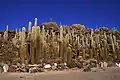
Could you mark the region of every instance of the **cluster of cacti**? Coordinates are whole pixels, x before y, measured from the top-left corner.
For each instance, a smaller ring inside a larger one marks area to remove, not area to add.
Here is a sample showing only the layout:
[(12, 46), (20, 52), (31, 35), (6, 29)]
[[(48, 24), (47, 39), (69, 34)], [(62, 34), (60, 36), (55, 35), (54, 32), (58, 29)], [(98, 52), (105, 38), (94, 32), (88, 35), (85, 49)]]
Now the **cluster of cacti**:
[[(24, 26), (21, 33), (20, 29), (18, 33), (16, 29), (15, 37), (13, 39), (13, 43), (19, 50), (19, 56), (21, 60), (22, 63), (26, 61), (24, 60), (27, 60), (27, 63), (33, 64), (37, 63), (38, 64), (42, 60), (46, 62), (51, 59), (60, 59), (64, 62), (71, 63), (72, 59), (74, 59), (78, 57), (78, 56), (82, 56), (84, 60), (85, 59), (94, 58), (98, 60), (98, 61), (105, 60), (113, 61), (114, 60), (120, 60), (119, 52), (120, 48), (119, 49), (120, 43), (120, 37), (116, 37), (119, 36), (120, 36), (120, 32), (116, 31), (112, 32), (113, 31), (108, 31), (108, 29), (104, 27), (99, 29), (96, 29), (95, 31), (92, 29), (86, 29), (84, 25), (76, 24), (71, 27), (65, 27), (61, 25), (59, 28), (55, 23), (53, 25), (51, 22), (46, 24), (43, 24), (41, 29), (41, 27), (37, 25), (37, 18), (35, 18), (35, 22), (33, 28), (31, 22), (29, 22), (28, 30), (27, 32)], [(5, 31), (3, 36), (5, 41), (7, 41), (8, 33), (8, 29)], [(0, 35), (0, 40), (1, 38), (1, 33)], [(57, 27), (54, 27), (55, 26)]]

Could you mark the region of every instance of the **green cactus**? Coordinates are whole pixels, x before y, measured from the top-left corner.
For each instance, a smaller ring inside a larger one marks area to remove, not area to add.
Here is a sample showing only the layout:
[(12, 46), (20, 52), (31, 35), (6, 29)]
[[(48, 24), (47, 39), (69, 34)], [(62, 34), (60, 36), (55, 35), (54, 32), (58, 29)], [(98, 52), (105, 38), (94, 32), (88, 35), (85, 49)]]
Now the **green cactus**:
[(25, 44), (26, 33), (25, 35), (26, 30), (24, 26), (22, 29), (21, 35), (20, 33), (20, 37), (21, 41), (20, 39), (21, 43), (21, 46), (20, 44), (19, 51), (20, 55), (21, 63), (24, 63), (26, 55), (26, 44), (25, 46), (26, 42)]
[(28, 32), (31, 32), (32, 26), (32, 22), (29, 22), (28, 28)]
[(68, 49), (67, 52), (67, 62), (68, 64), (71, 63), (72, 59), (72, 52), (70, 44), (67, 49)]
[(8, 39), (8, 24), (6, 27), (6, 31), (5, 31), (3, 36), (5, 43)]
[(39, 63), (40, 53), (40, 29), (39, 25), (36, 29), (36, 52), (35, 59), (36, 63)]
[(0, 34), (0, 42), (2, 39), (2, 34)]

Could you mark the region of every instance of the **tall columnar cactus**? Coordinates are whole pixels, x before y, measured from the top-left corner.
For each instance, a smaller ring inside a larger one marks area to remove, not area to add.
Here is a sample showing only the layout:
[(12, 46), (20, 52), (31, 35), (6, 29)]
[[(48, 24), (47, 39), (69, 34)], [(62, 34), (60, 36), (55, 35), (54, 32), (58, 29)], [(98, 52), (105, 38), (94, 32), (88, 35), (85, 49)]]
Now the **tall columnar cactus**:
[(68, 42), (69, 42), (67, 38), (67, 37), (66, 35), (64, 39), (63, 37), (63, 61), (66, 62), (67, 62), (67, 56), (68, 50), (67, 52), (68, 48)]
[(36, 63), (39, 63), (40, 55), (40, 28), (39, 25), (36, 29), (36, 54), (35, 59), (36, 57)]
[(60, 36), (59, 41), (60, 39), (59, 44), (59, 54), (60, 58), (62, 58), (63, 52), (63, 28), (64, 27), (60, 26)]
[(63, 28), (64, 27), (60, 26), (60, 40), (64, 39), (63, 38)]
[(82, 38), (82, 46), (83, 50), (82, 48), (83, 54), (83, 55), (84, 60), (86, 55), (85, 52), (85, 46), (84, 39), (84, 35)]
[(21, 34), (21, 39), (22, 43), (21, 41), (22, 45), (25, 45), (26, 34), (26, 30), (24, 26), (22, 29), (22, 34), (21, 32), (22, 36)]
[[(49, 30), (46, 28), (46, 24), (42, 25), (42, 31), (38, 25), (37, 27), (37, 18), (35, 18), (34, 26), (32, 28), (32, 24), (33, 23), (29, 22), (28, 29), (28, 33), (26, 36), (26, 31), (24, 27), (22, 29), (22, 33), (19, 29), (19, 34), (16, 29), (15, 37), (13, 39), (13, 45), (20, 49), (19, 50), (21, 61), (23, 63), (26, 57), (26, 54), (30, 53), (29, 54), (28, 62), (32, 61), (31, 62), (31, 64), (39, 63), (39, 60), (43, 59), (43, 60), (47, 62), (47, 60), (51, 59), (55, 59), (60, 58), (65, 62), (70, 63), (73, 57), (74, 58), (75, 58), (81, 55), (82, 55), (84, 59), (90, 58), (94, 58), (100, 61), (103, 60), (110, 58), (110, 57), (108, 54), (108, 53), (114, 57), (117, 56), (119, 56), (119, 49), (120, 51), (119, 44), (120, 44), (118, 36), (119, 36), (118, 32), (116, 33), (117, 32), (111, 33), (105, 31), (107, 30), (101, 30), (101, 29), (94, 32), (92, 28), (90, 31), (85, 29), (83, 30), (79, 29), (79, 27), (71, 28), (60, 26), (59, 28), (59, 32), (55, 30)], [(6, 42), (8, 39), (8, 26), (5, 27), (7, 27), (5, 32), (4, 33), (3, 38)], [(18, 47), (18, 42), (20, 42), (19, 45)], [(0, 35), (0, 40), (1, 38), (1, 33)], [(50, 25), (48, 26), (51, 26), (51, 22)], [(54, 27), (53, 25), (52, 28)], [(27, 49), (30, 48), (29, 50)], [(45, 29), (44, 27), (45, 25)], [(27, 40), (26, 38), (27, 36)], [(110, 49), (112, 48), (112, 50)], [(116, 57), (118, 58), (120, 57)], [(112, 47), (111, 46), (112, 44)]]
[(68, 64), (71, 63), (72, 59), (72, 52), (71, 45), (69, 45), (67, 49), (67, 62)]
[(51, 31), (52, 35), (52, 44), (55, 40), (55, 31), (54, 33), (52, 29)]
[(6, 30), (8, 33), (8, 25), (6, 25)]
[(107, 52), (108, 48), (107, 37), (106, 33), (104, 33), (104, 40), (103, 41), (104, 53), (105, 58), (107, 58), (108, 57), (108, 53)]
[[(35, 18), (34, 26), (32, 28), (31, 37), (30, 46), (31, 44), (30, 53), (31, 64), (34, 64), (39, 62), (38, 59), (39, 59), (40, 49), (39, 50), (40, 46), (40, 28), (41, 27), (37, 26), (37, 18)], [(30, 22), (29, 25), (31, 24)], [(29, 27), (31, 27), (30, 25)]]
[(113, 52), (114, 56), (115, 54), (115, 47), (113, 38), (112, 34), (110, 34), (110, 38), (112, 46)]
[(43, 44), (44, 42), (45, 36), (45, 32), (44, 25), (42, 26), (41, 37)]
[(35, 18), (34, 26), (37, 26), (37, 20), (39, 19)]
[(6, 31), (5, 31), (3, 36), (5, 43), (8, 39), (8, 24), (6, 27)]
[(26, 45), (25, 41), (26, 35), (26, 30), (24, 26), (22, 29), (21, 36), (20, 34), (21, 40), (20, 39), (21, 43), (19, 50), (20, 55), (21, 63), (24, 63), (26, 56), (26, 47), (25, 43)]
[(28, 28), (28, 32), (31, 32), (32, 26), (32, 22), (29, 22)]
[(116, 37), (117, 36), (113, 35), (113, 39), (114, 45), (117, 45), (116, 41)]
[(116, 44), (118, 51), (120, 49), (118, 41)]
[(95, 41), (96, 43), (96, 47), (99, 48), (100, 40), (99, 36), (101, 35), (97, 34), (96, 35)]
[(106, 40), (103, 40), (103, 44), (104, 50), (104, 57), (106, 60), (108, 55), (107, 54), (108, 45)]
[(44, 25), (42, 26), (41, 37), (41, 41), (40, 46), (41, 44), (40, 49), (41, 49), (40, 53), (42, 58), (44, 58), (44, 48), (45, 36), (45, 32)]
[(0, 42), (2, 38), (2, 34), (0, 34)]

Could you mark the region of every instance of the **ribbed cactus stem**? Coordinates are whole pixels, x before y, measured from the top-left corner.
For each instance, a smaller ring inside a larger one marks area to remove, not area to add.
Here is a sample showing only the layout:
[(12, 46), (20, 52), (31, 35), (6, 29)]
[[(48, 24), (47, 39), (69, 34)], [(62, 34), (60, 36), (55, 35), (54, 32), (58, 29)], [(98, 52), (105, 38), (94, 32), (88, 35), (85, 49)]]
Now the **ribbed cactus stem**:
[(117, 36), (113, 35), (113, 40), (115, 45), (117, 45), (116, 41), (116, 37)]
[(118, 42), (116, 44), (119, 51), (119, 46)]
[(93, 37), (91, 37), (91, 45), (93, 48), (94, 42)]
[(96, 42), (99, 43), (100, 41), (99, 35), (100, 37), (99, 33), (97, 36), (96, 34)]
[(86, 56), (85, 52), (85, 48), (84, 37), (82, 37), (82, 41), (83, 51), (82, 49), (83, 53), (83, 57), (85, 60), (85, 54)]
[(6, 25), (6, 31), (8, 31), (8, 25)]
[(105, 32), (104, 35), (106, 41), (107, 39), (107, 37)]
[(35, 18), (34, 26), (37, 26), (37, 20), (39, 19)]
[(24, 26), (22, 29), (22, 38), (21, 42), (22, 40), (22, 45), (26, 44), (25, 43), (26, 34), (26, 30)]
[(32, 29), (32, 40), (35, 41), (36, 37), (36, 26), (33, 26)]
[(92, 37), (94, 32), (92, 28), (91, 31), (91, 37)]
[(102, 49), (100, 44), (98, 44), (99, 48), (99, 51), (100, 57), (103, 57), (103, 54)]
[(104, 50), (104, 54), (105, 56), (103, 57), (107, 58), (107, 47), (108, 49), (107, 41), (105, 39), (103, 42)]
[(21, 62), (24, 63), (25, 58), (26, 54), (26, 50), (25, 41), (26, 35), (26, 31), (25, 27), (22, 28), (21, 39), (21, 44), (20, 51), (21, 49), (20, 54), (21, 58)]
[(7, 41), (8, 37), (8, 25), (6, 25), (6, 31), (4, 33), (3, 38), (4, 36), (4, 41)]
[(45, 37), (45, 33), (44, 24), (42, 27), (42, 42), (44, 42)]
[(69, 45), (67, 49), (68, 49), (67, 52), (68, 50), (67, 55), (67, 62), (68, 64), (71, 63), (72, 57), (72, 51)]
[(115, 53), (115, 48), (114, 41), (112, 37), (112, 34), (110, 34), (111, 38), (110, 36), (112, 47), (114, 55)]
[(64, 27), (60, 26), (60, 40), (62, 40), (63, 36), (63, 28)]
[(68, 43), (67, 36), (65, 36), (65, 38), (63, 40), (63, 58), (64, 62), (67, 62), (67, 55), (68, 51), (66, 50), (68, 50), (67, 47)]
[(2, 34), (0, 34), (0, 41), (2, 38)]
[(28, 32), (31, 32), (32, 26), (32, 22), (29, 22), (28, 28)]
[(8, 37), (8, 33), (9, 32), (5, 31), (3, 37), (4, 37), (4, 41), (7, 41)]
[[(38, 26), (36, 30), (36, 58), (35, 56), (36, 60), (36, 64), (37, 63), (39, 62), (40, 52), (40, 27)], [(45, 44), (45, 43), (44, 42), (44, 44)]]

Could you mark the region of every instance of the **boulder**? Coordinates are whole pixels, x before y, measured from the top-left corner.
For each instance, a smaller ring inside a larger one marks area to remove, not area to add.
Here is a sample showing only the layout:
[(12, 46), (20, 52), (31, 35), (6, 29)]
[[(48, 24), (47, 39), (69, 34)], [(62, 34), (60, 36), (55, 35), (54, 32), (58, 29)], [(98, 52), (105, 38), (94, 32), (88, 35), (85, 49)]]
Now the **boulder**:
[(50, 69), (51, 67), (51, 65), (49, 64), (47, 64), (43, 67), (46, 69)]
[(9, 66), (6, 64), (3, 65), (3, 70), (4, 72), (8, 72)]

